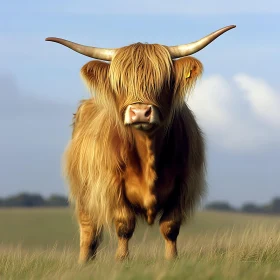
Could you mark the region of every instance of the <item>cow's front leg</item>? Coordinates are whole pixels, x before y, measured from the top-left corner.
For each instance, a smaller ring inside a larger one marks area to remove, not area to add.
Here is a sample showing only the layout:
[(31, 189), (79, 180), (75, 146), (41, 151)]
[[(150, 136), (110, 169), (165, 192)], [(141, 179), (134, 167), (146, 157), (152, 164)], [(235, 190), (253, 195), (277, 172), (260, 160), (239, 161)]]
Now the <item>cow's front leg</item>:
[(128, 257), (129, 253), (128, 245), (129, 241), (133, 234), (135, 227), (135, 215), (133, 211), (122, 201), (121, 205), (117, 210), (115, 214), (115, 225), (118, 238), (118, 245), (116, 253), (115, 258), (120, 261), (125, 259)]
[(92, 217), (91, 217), (84, 211), (80, 209), (78, 211), (78, 218), (80, 230), (80, 246), (79, 263), (81, 264), (85, 263), (91, 259), (95, 258), (97, 249), (100, 243), (102, 235), (102, 230), (97, 231), (97, 227)]
[(172, 259), (176, 258), (178, 254), (177, 249), (177, 238), (179, 233), (182, 220), (182, 216), (179, 210), (177, 209), (173, 209), (169, 210), (165, 210), (160, 220), (160, 230), (165, 240), (165, 258), (169, 260)]

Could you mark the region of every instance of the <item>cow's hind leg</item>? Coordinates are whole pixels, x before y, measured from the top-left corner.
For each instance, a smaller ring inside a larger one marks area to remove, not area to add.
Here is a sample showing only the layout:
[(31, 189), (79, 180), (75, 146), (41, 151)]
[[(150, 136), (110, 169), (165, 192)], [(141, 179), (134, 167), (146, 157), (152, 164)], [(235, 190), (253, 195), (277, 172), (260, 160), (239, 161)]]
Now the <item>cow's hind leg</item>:
[(177, 239), (180, 229), (182, 218), (181, 220), (181, 215), (177, 209), (171, 209), (173, 210), (168, 210), (164, 212), (160, 220), (160, 230), (165, 240), (165, 258), (170, 260), (176, 258), (178, 254), (177, 251)]
[(120, 203), (121, 207), (116, 211), (115, 218), (115, 225), (118, 238), (118, 245), (116, 253), (115, 258), (120, 261), (125, 259), (128, 257), (129, 253), (128, 245), (129, 241), (133, 234), (135, 227), (135, 215), (133, 211), (124, 203)]
[(79, 209), (78, 216), (80, 231), (80, 246), (79, 263), (81, 264), (85, 263), (90, 260), (95, 258), (97, 249), (101, 241), (102, 234), (102, 230), (98, 231), (92, 217), (91, 217), (85, 212)]

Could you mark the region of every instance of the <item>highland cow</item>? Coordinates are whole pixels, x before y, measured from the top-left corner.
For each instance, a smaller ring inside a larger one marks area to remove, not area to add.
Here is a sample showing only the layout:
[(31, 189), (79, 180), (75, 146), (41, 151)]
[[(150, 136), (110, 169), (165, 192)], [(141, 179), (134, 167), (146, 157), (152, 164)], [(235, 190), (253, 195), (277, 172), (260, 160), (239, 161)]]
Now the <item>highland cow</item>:
[(65, 176), (69, 183), (71, 201), (75, 203), (80, 230), (80, 250), (79, 261), (83, 263), (95, 257), (104, 227), (114, 223), (118, 238), (117, 259), (122, 260), (128, 256), (128, 243), (134, 232), (137, 217), (143, 217), (150, 226), (159, 217), (160, 230), (165, 240), (165, 255), (168, 260), (177, 256), (176, 240), (181, 226), (193, 212), (205, 191), (205, 151), (203, 134), (185, 100), (186, 96), (190, 94), (203, 70), (201, 62), (189, 55), (199, 51), (225, 32), (236, 26), (232, 25), (221, 29), (195, 42), (184, 45), (168, 47), (163, 45), (138, 43), (116, 49), (106, 49), (84, 46), (60, 38), (49, 38), (45, 40), (56, 42), (66, 46), (77, 52), (96, 59), (85, 64), (81, 70), (81, 75), (91, 93), (91, 98), (82, 101), (74, 117), (72, 137), (65, 153)]

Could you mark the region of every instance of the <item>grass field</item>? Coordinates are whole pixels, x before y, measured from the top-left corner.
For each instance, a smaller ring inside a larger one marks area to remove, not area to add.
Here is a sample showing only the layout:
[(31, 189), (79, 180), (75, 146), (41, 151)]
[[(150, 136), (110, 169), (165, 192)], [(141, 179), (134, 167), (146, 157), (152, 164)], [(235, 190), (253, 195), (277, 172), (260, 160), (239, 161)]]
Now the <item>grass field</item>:
[(116, 247), (116, 239), (115, 235), (111, 240), (105, 235), (96, 260), (82, 267), (77, 264), (79, 238), (77, 225), (71, 209), (1, 209), (0, 214), (0, 279), (101, 279), (192, 279), (196, 280), (205, 279), (242, 279), (247, 280), (280, 279), (280, 217), (254, 216), (239, 214), (207, 212), (198, 212), (188, 224), (182, 228), (178, 240), (179, 256), (178, 260), (169, 262), (163, 259), (164, 245), (163, 240), (156, 223), (152, 228), (139, 223), (130, 245), (130, 260), (120, 263), (114, 261), (114, 251)]

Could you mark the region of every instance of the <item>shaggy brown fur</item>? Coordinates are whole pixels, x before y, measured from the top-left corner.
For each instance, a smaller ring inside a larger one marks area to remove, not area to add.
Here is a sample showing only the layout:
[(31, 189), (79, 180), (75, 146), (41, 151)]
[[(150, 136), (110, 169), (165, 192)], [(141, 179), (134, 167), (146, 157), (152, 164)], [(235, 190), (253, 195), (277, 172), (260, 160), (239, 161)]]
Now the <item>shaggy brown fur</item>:
[[(202, 135), (193, 115), (184, 100), (191, 91), (202, 72), (202, 64), (194, 58), (188, 57), (173, 61), (165, 47), (157, 44), (144, 44), (138, 43), (119, 49), (110, 64), (92, 60), (81, 68), (81, 75), (92, 95), (90, 99), (82, 101), (74, 117), (72, 138), (65, 153), (65, 174), (69, 182), (71, 199), (76, 205), (80, 227), (80, 261), (84, 262), (95, 255), (103, 227), (114, 222), (119, 240), (116, 257), (123, 260), (128, 254), (128, 241), (133, 234), (137, 214), (146, 218), (148, 224), (152, 224), (157, 216), (160, 215), (160, 229), (166, 241), (166, 258), (174, 258), (177, 254), (176, 241), (181, 225), (192, 212), (202, 196), (205, 186), (204, 178), (205, 168), (204, 143)], [(140, 102), (156, 106), (160, 112), (162, 123), (152, 135), (124, 125), (124, 109), (133, 102)]]

